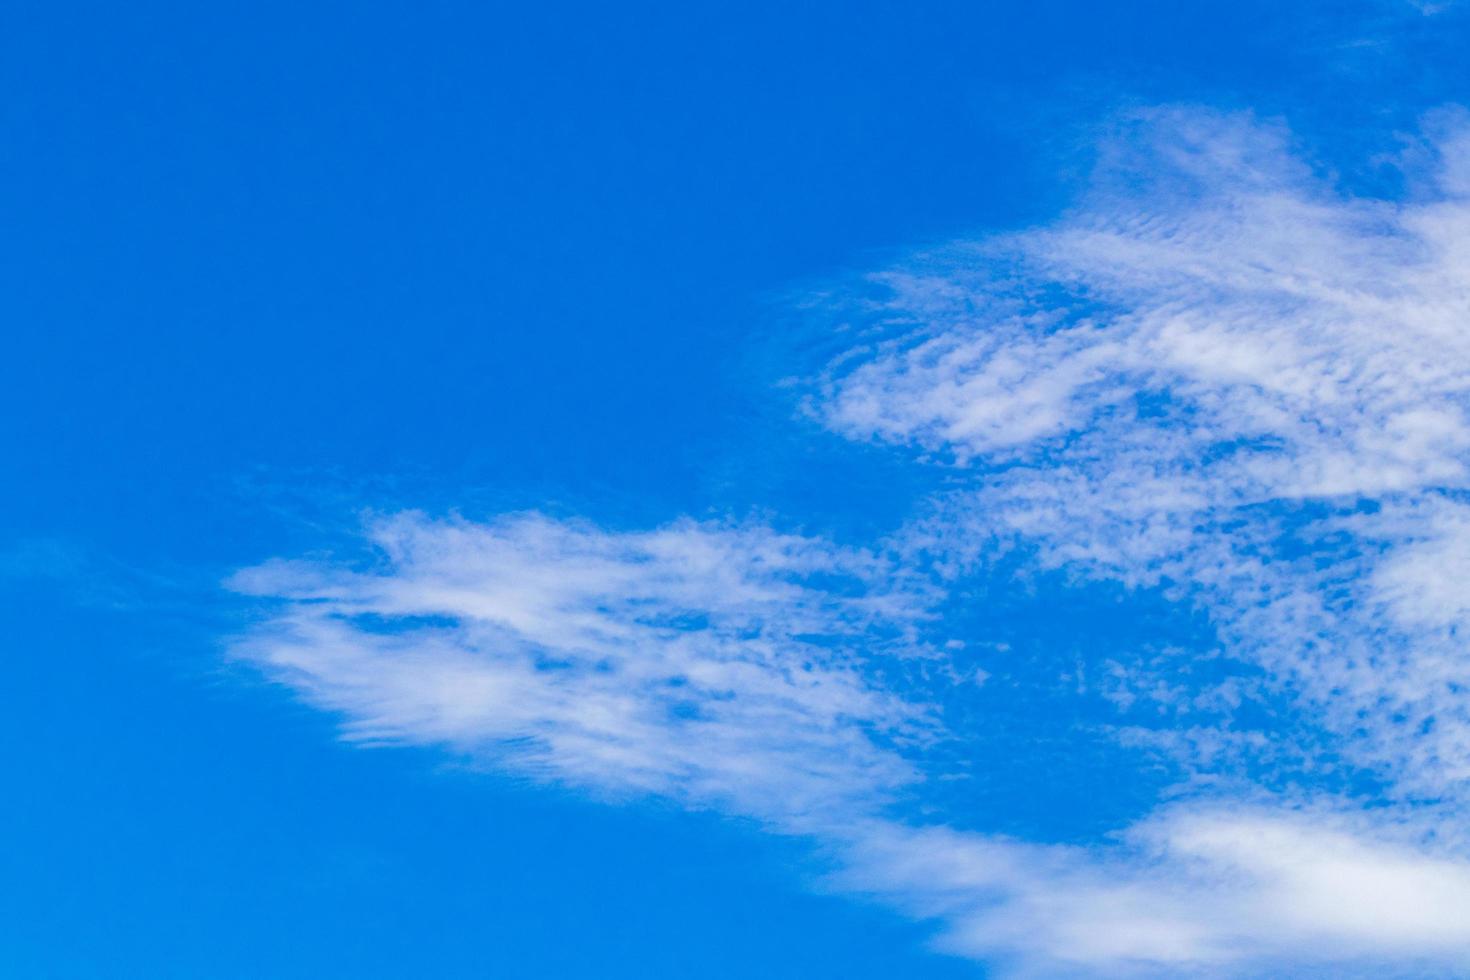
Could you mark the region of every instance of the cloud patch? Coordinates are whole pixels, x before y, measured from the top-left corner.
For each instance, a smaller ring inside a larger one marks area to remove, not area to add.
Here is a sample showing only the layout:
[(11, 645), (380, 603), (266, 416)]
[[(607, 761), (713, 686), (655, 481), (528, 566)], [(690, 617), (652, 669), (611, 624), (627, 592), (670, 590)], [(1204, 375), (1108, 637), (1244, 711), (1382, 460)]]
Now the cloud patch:
[(615, 533), (527, 514), (484, 525), (405, 514), (376, 523), (369, 532), (384, 565), (366, 571), (298, 562), (275, 562), (237, 574), (231, 585), (242, 592), (286, 600), (283, 610), (235, 651), (346, 720), (349, 736), (366, 741), (445, 745), (529, 775), (559, 780), (613, 794), (655, 793), (702, 806), (721, 804), (749, 814), (793, 820), (811, 810), (831, 810), (854, 796), (871, 803), (913, 776), (899, 755), (877, 751), (871, 736), (911, 740), (923, 737), (924, 710), (868, 682), (863, 668), (909, 635), (911, 598), (890, 592), (895, 575), (876, 557), (759, 527), (710, 526), (684, 521), (653, 532)]

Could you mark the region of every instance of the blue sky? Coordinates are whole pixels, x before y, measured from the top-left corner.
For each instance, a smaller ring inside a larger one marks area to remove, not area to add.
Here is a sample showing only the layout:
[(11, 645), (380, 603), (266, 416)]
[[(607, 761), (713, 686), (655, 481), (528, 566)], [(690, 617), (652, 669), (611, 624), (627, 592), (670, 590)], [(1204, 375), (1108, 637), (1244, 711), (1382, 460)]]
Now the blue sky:
[(1451, 976), (1470, 964), (1470, 868), (1465, 576), (1470, 545), (1470, 288), (1470, 86), (1459, 63), (1470, 29), (1460, 3), (1057, 3), (239, 6), (20, 4), (0, 34), (6, 356), (0, 359), (0, 606), (7, 663), (0, 959), (9, 975), (72, 977), (443, 976)]

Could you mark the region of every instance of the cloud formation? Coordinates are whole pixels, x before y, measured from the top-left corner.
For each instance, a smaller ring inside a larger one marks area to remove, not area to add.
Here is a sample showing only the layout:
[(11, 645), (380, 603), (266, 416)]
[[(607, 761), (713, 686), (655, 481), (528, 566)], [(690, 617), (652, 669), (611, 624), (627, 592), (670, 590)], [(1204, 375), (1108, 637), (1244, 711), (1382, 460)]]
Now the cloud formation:
[[(1284, 964), (1330, 964), (1333, 975), (1449, 974), (1470, 964), (1470, 851), (1461, 831), (1470, 772), (1470, 668), (1460, 639), (1470, 607), (1461, 586), (1470, 534), (1470, 138), (1446, 116), (1417, 150), (1412, 196), (1396, 202), (1349, 197), (1293, 154), (1289, 134), (1245, 117), (1168, 109), (1131, 118), (1107, 141), (1092, 192), (1052, 226), (918, 254), (872, 278), (885, 293), (834, 308), (858, 340), (810, 383), (807, 413), (844, 438), (886, 444), (950, 475), (924, 516), (865, 551), (755, 525), (676, 522), (656, 531), (613, 531), (524, 513), (481, 524), (404, 514), (371, 527), (379, 566), (277, 561), (238, 574), (233, 587), (275, 602), (271, 616), (235, 650), (315, 704), (340, 714), (351, 738), (446, 746), (503, 772), (564, 782), (611, 796), (650, 794), (760, 820), (774, 832), (809, 836), (828, 852), (835, 884), (940, 923), (943, 947), (1028, 975), (1270, 975)], [(1151, 816), (1089, 845), (1001, 837), (969, 828), (963, 814), (938, 812), (941, 746), (964, 740), (936, 706), (976, 675), (942, 617), (969, 576), (1019, 552), (1038, 568), (1157, 593), (1209, 617), (1218, 656), (1250, 668), (1250, 674), (1164, 673), (1147, 656), (1112, 664), (1116, 718), (1107, 728), (1121, 751), (1170, 758), (1178, 786)]]
[(869, 801), (912, 777), (899, 758), (877, 750), (870, 736), (919, 737), (923, 710), (865, 681), (863, 669), (902, 636), (909, 598), (883, 592), (896, 576), (876, 557), (761, 528), (680, 523), (653, 532), (617, 534), (527, 514), (483, 526), (406, 514), (376, 523), (370, 534), (387, 562), (385, 570), (361, 572), (279, 561), (237, 574), (232, 584), (245, 592), (288, 598), (292, 605), (236, 650), (303, 692), (316, 704), (347, 716), (351, 737), (372, 741), (445, 744), (528, 774), (558, 779), (610, 793), (652, 792), (704, 806), (721, 804), (752, 815), (796, 818), (810, 809), (839, 809), (850, 794)]
[(1410, 795), (1438, 798), (1460, 794), (1470, 749), (1456, 628), (1464, 610), (1453, 586), (1404, 594), (1407, 581), (1448, 581), (1446, 559), (1465, 516), (1470, 301), (1464, 135), (1445, 135), (1423, 200), (1399, 204), (1343, 198), (1288, 155), (1286, 136), (1241, 119), (1167, 112), (1125, 144), (1134, 181), (1105, 181), (1080, 210), (1055, 227), (925, 258), (897, 275), (879, 322), (899, 334), (828, 377), (819, 412), (843, 434), (907, 444), (977, 470), (974, 489), (952, 498), (930, 533), (952, 549), (997, 534), (1017, 534), (1039, 547), (1045, 561), (1134, 584), (1170, 583), (1181, 598), (1210, 610), (1233, 653), (1266, 667), (1345, 751)]

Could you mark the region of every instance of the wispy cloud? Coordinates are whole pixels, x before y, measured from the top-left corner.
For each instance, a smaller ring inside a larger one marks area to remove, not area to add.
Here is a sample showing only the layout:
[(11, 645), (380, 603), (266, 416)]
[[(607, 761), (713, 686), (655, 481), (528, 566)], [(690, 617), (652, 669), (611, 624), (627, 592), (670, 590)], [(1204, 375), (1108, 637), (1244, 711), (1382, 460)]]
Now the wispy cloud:
[(864, 668), (910, 634), (911, 597), (891, 591), (892, 572), (878, 557), (760, 528), (679, 523), (653, 532), (619, 534), (523, 514), (486, 526), (409, 515), (377, 523), (371, 532), (387, 567), (358, 572), (303, 563), (274, 563), (238, 574), (232, 584), (243, 591), (289, 599), (288, 608), (236, 650), (325, 707), (345, 714), (353, 738), (379, 742), (442, 743), (530, 774), (613, 793), (654, 792), (702, 806), (722, 804), (751, 815), (793, 821), (810, 811), (834, 811), (855, 796), (870, 804), (913, 776), (898, 754), (878, 750), (872, 737), (910, 740), (923, 734), (923, 710), (868, 682)]
[(611, 797), (650, 793), (759, 820), (775, 832), (815, 837), (837, 862), (833, 884), (943, 923), (942, 948), (979, 957), (1011, 956), (1018, 971), (1052, 973), (1219, 967), (1246, 956), (1460, 950), (1470, 943), (1470, 926), (1444, 910), (1470, 901), (1470, 866), (1439, 860), (1342, 825), (1341, 816), (1274, 812), (1219, 802), (1167, 811), (1099, 849), (992, 838), (904, 817), (922, 797), (925, 748), (941, 735), (923, 704), (880, 685), (885, 660), (938, 657), (915, 638), (931, 596), (920, 588), (894, 593), (895, 571), (878, 557), (760, 528), (681, 523), (655, 532), (620, 534), (525, 514), (484, 526), (409, 515), (379, 523), (371, 531), (384, 563), (364, 569), (279, 561), (238, 574), (234, 587), (283, 602), (280, 613), (235, 649), (315, 704), (343, 715), (349, 738), (375, 743), (439, 744), (508, 773), (568, 783)]
[(1465, 516), (1470, 299), (1465, 264), (1470, 218), (1461, 177), (1464, 136), (1446, 135), (1427, 198), (1404, 204), (1344, 199), (1288, 153), (1286, 135), (1242, 118), (1173, 112), (1151, 117), (1122, 147), (1126, 169), (1106, 174), (1093, 198), (1056, 227), (929, 256), (882, 278), (893, 286), (890, 302), (872, 313), (876, 327), (896, 333), (830, 373), (815, 410), (844, 435), (904, 443), (972, 472), (972, 488), (950, 497), (920, 539), (946, 549), (977, 552), (997, 536), (1018, 536), (1042, 549), (1042, 561), (1137, 585), (1169, 584), (1177, 597), (1210, 610), (1234, 654), (1266, 667), (1317, 724), (1316, 734), (1415, 796), (1457, 795), (1470, 743), (1452, 630), (1463, 604), (1449, 588), (1403, 595), (1407, 582), (1437, 578)]
[(1413, 848), (1354, 833), (1339, 816), (1258, 810), (1247, 807), (1183, 807), (1165, 811), (1131, 830), (1111, 846), (1085, 849), (989, 840), (933, 827), (920, 830), (876, 829), (859, 847), (843, 882), (850, 887), (871, 889), (913, 913), (945, 921), (941, 949), (1002, 962), (1017, 974), (1053, 976), (1280, 975), (1285, 963), (1331, 965), (1332, 975), (1394, 975), (1407, 964), (1420, 976), (1464, 970), (1469, 935), (1460, 910), (1470, 895), (1470, 863), (1428, 857)]
[[(482, 524), (405, 514), (370, 527), (377, 563), (274, 562), (237, 574), (232, 585), (269, 603), (267, 619), (234, 649), (315, 704), (338, 713), (356, 740), (442, 745), (506, 773), (573, 784), (604, 795), (650, 794), (759, 820), (773, 832), (811, 836), (832, 857), (832, 884), (941, 923), (941, 946), (1028, 975), (1278, 975), (1283, 964), (1332, 963), (1335, 975), (1449, 974), (1470, 964), (1470, 872), (1462, 825), (1470, 760), (1469, 674), (1460, 639), (1470, 607), (1457, 585), (1470, 537), (1470, 179), (1470, 139), (1446, 125), (1428, 145), (1413, 201), (1351, 199), (1293, 153), (1289, 133), (1246, 117), (1167, 109), (1127, 120), (1107, 147), (1093, 192), (1051, 227), (920, 254), (873, 277), (886, 294), (841, 308), (863, 339), (810, 384), (809, 413), (846, 438), (884, 443), (952, 477), (925, 517), (865, 551), (753, 524), (674, 523), (653, 531), (615, 531), (523, 513)], [(1108, 664), (1119, 750), (1172, 755), (1181, 784), (1150, 816), (1090, 845), (989, 836), (942, 807), (940, 747), (964, 739), (937, 706), (976, 673), (949, 645), (942, 613), (960, 599), (965, 578), (1003, 553), (1086, 579), (1152, 590), (1210, 617), (1223, 656), (1253, 669), (1250, 682), (1188, 671), (1164, 678), (1146, 658)], [(1166, 723), (1137, 723), (1144, 702)]]

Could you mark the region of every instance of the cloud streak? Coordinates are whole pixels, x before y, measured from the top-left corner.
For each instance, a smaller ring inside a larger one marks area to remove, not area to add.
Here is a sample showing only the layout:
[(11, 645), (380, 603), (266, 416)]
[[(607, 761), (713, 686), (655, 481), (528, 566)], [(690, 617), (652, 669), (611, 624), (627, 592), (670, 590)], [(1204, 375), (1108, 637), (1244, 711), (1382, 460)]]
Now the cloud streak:
[(653, 532), (620, 534), (525, 514), (483, 526), (406, 514), (377, 523), (370, 532), (387, 565), (376, 573), (277, 561), (236, 575), (232, 586), (244, 592), (288, 599), (286, 610), (235, 650), (324, 707), (346, 715), (351, 737), (372, 742), (441, 743), (533, 776), (560, 780), (614, 794), (650, 793), (792, 821), (810, 812), (838, 810), (856, 796), (868, 804), (914, 776), (898, 755), (878, 751), (871, 737), (917, 740), (925, 728), (923, 709), (867, 682), (863, 669), (909, 634), (911, 598), (882, 591), (895, 576), (874, 556), (760, 528), (679, 523)]

